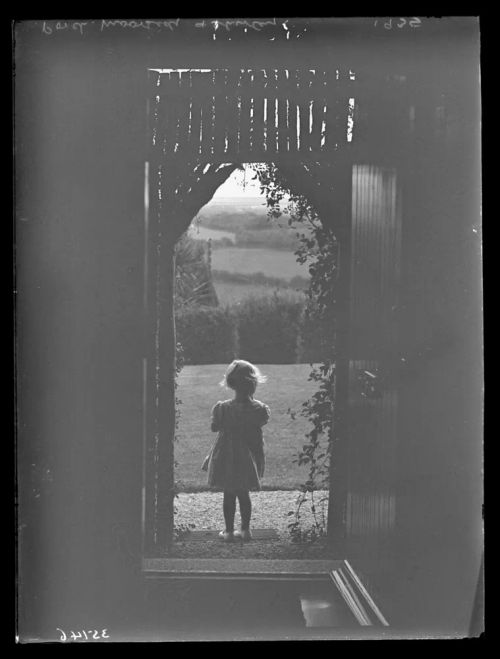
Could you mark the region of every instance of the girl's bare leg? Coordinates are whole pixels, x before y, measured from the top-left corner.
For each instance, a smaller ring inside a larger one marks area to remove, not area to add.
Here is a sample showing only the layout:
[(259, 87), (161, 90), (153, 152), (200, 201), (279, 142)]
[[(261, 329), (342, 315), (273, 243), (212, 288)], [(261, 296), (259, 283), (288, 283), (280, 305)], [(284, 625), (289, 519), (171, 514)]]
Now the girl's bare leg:
[(248, 531), (250, 527), (250, 524), (252, 509), (250, 496), (248, 491), (239, 491), (237, 495), (239, 503), (241, 519), (241, 525), (242, 531)]
[(236, 508), (236, 493), (228, 491), (224, 491), (223, 496), (223, 511), (225, 523), (225, 529), (227, 533), (232, 533), (234, 530), (234, 520)]

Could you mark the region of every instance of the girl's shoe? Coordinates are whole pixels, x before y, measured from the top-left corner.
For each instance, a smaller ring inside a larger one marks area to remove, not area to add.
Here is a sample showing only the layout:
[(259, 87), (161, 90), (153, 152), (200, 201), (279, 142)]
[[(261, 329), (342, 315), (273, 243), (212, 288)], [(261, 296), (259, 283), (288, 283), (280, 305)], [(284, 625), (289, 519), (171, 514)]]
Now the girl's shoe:
[(235, 538), (235, 534), (232, 532), (221, 531), (219, 534), (219, 538), (220, 538), (225, 542), (234, 542)]
[(240, 530), (242, 531), (238, 531), (234, 532), (234, 537), (241, 539), (243, 541), (248, 541), (252, 539), (252, 535), (250, 531), (248, 530)]

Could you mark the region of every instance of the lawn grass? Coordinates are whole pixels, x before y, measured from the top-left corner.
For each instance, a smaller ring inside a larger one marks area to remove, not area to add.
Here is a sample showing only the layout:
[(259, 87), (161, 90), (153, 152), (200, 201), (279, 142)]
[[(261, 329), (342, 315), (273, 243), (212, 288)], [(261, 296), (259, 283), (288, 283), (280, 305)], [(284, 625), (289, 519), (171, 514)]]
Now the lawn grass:
[[(288, 365), (258, 365), (268, 377), (267, 383), (259, 385), (255, 397), (271, 407), (271, 418), (264, 430), (266, 449), (266, 473), (263, 480), (263, 489), (297, 489), (307, 478), (307, 469), (292, 463), (295, 453), (304, 443), (304, 436), (310, 427), (307, 421), (298, 415), (293, 420), (286, 410), (299, 410), (301, 405), (315, 390), (315, 382), (308, 382), (310, 367), (307, 363)], [(219, 385), (227, 365), (194, 365), (183, 367), (178, 380), (178, 397), (182, 400), (177, 442), (175, 448), (175, 457), (177, 462), (176, 475), (182, 491), (194, 491), (206, 489), (207, 474), (201, 470), (201, 464), (216, 437), (210, 430), (210, 415), (213, 405), (219, 400), (224, 400), (232, 397), (232, 393)]]

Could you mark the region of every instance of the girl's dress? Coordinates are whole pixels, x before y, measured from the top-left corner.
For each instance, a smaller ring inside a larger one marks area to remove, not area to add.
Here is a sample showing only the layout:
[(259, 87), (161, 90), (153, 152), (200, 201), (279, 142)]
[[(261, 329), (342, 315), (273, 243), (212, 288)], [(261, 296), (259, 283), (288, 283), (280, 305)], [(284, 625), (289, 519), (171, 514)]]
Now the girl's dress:
[(234, 400), (219, 401), (213, 408), (211, 425), (212, 431), (218, 431), (218, 436), (203, 466), (208, 470), (208, 485), (215, 490), (235, 491), (240, 490), (260, 490), (260, 480), (263, 476), (265, 467), (264, 446), (262, 427), (268, 422), (270, 415), (270, 410), (268, 406), (255, 399), (241, 402)]

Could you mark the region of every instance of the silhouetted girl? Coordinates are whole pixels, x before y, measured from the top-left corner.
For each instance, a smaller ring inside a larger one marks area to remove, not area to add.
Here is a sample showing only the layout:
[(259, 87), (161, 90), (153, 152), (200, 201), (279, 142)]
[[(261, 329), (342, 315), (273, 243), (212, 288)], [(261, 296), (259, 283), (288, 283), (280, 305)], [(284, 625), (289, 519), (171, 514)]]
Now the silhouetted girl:
[[(235, 360), (229, 366), (222, 384), (234, 390), (234, 399), (217, 402), (212, 411), (211, 430), (218, 433), (217, 439), (202, 468), (208, 471), (208, 483), (211, 488), (223, 491), (223, 510), (226, 529), (219, 534), (225, 542), (232, 542), (236, 538), (250, 540), (251, 499), (248, 491), (260, 489), (260, 480), (264, 473), (265, 460), (262, 427), (269, 421), (270, 411), (268, 406), (254, 398), (257, 384), (266, 380), (257, 367), (244, 360)], [(236, 508), (236, 498), (239, 502), (241, 521), (241, 532), (234, 532), (234, 520)]]

